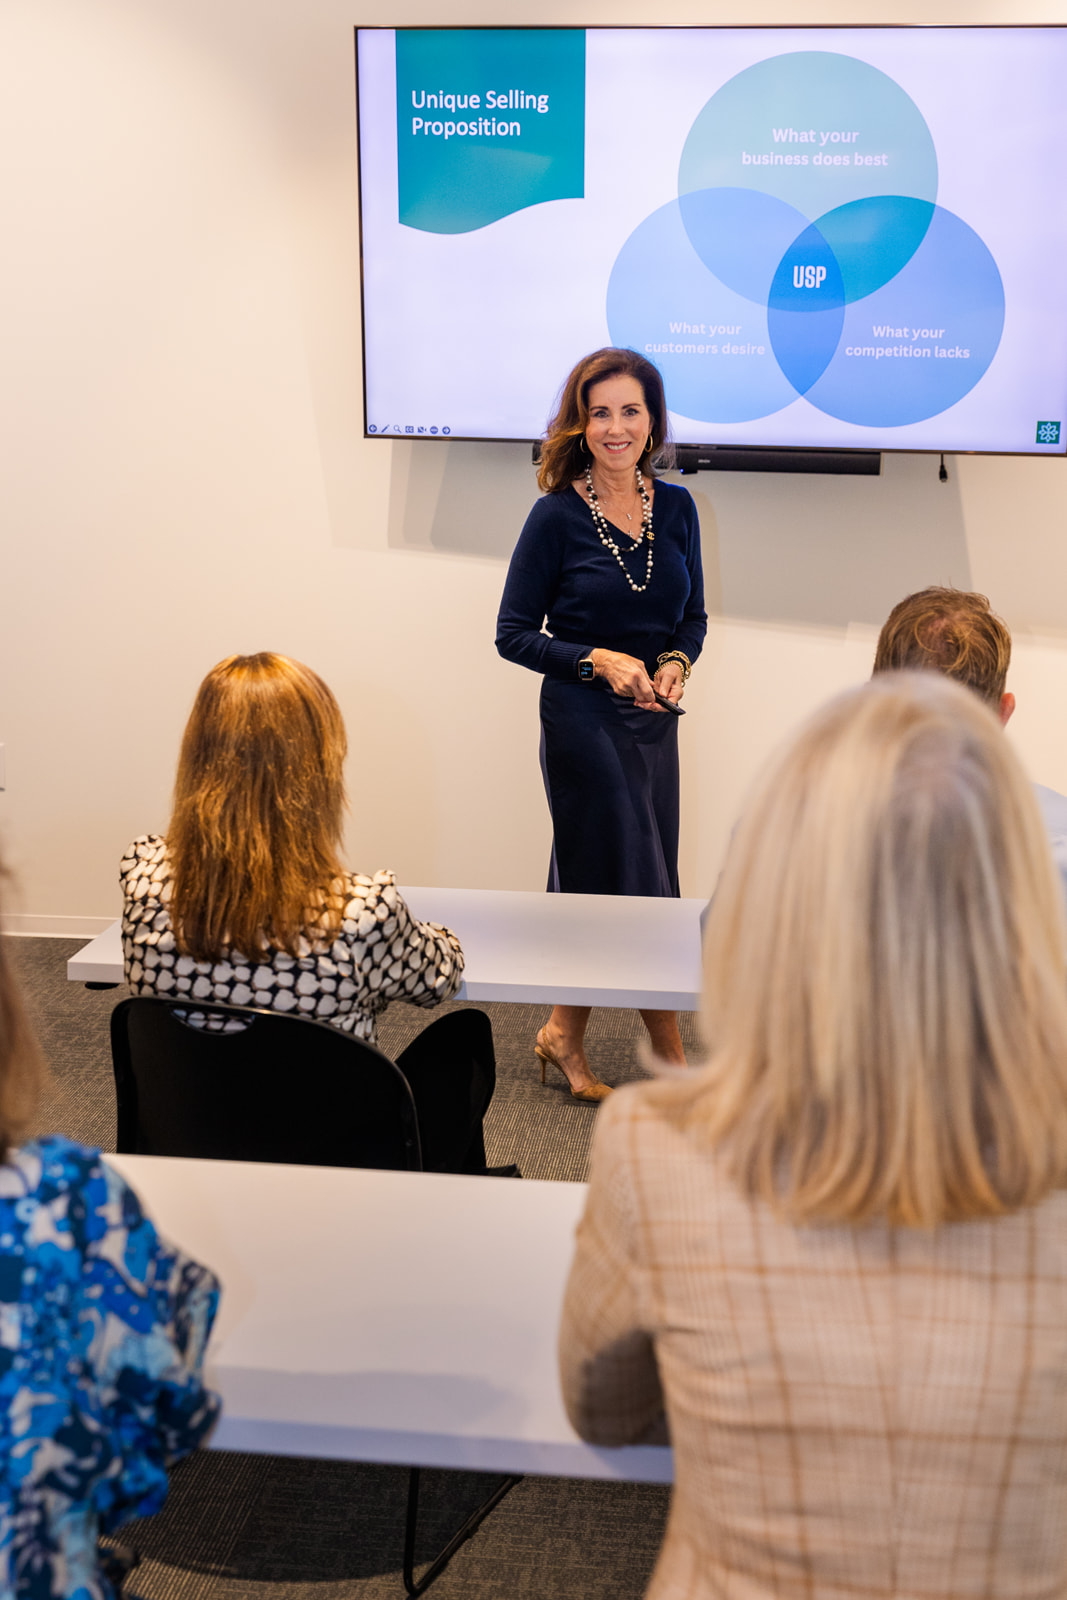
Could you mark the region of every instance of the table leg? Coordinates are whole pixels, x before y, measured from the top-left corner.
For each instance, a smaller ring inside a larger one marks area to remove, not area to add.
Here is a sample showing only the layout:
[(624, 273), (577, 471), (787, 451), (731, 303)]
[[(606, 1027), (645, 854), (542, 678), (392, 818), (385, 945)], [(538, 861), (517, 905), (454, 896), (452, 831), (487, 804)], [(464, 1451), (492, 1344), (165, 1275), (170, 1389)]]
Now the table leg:
[(403, 1566), (403, 1578), (406, 1594), (413, 1600), (425, 1593), (464, 1542), (471, 1537), (489, 1514), (514, 1486), (522, 1481), (521, 1475), (506, 1477), (487, 1499), (475, 1509), (434, 1559), (417, 1582), (414, 1575), (414, 1567), (420, 1481), (420, 1468), (410, 1468)]

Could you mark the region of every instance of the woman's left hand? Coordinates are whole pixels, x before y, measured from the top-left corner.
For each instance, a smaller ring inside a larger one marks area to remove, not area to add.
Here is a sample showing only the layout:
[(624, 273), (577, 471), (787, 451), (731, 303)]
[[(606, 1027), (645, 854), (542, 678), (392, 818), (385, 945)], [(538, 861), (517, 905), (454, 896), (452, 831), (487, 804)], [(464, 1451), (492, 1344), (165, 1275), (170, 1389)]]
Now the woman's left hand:
[(654, 690), (676, 704), (680, 701), (684, 693), (684, 681), (683, 670), (679, 662), (669, 661), (658, 668), (653, 681)]

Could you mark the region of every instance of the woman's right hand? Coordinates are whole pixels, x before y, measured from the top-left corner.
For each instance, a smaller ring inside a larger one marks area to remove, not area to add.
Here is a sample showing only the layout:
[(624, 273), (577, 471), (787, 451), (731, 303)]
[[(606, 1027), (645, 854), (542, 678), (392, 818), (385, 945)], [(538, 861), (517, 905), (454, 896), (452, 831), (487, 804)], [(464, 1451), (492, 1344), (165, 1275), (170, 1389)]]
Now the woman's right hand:
[(662, 713), (663, 709), (655, 701), (653, 687), (642, 662), (626, 654), (605, 649), (597, 648), (592, 651), (590, 658), (593, 663), (596, 677), (604, 679), (615, 694), (634, 701), (640, 708)]

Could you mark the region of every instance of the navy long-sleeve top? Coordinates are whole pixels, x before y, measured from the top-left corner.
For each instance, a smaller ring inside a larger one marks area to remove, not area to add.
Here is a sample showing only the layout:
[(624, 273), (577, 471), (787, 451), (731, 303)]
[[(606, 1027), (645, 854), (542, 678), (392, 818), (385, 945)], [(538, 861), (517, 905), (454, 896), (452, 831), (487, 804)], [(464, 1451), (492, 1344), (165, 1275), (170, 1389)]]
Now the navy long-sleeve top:
[[(651, 677), (659, 654), (679, 649), (693, 662), (699, 656), (707, 628), (698, 522), (695, 504), (686, 489), (657, 480), (653, 500), (654, 553), (652, 578), (644, 593), (633, 592), (611, 551), (602, 545), (588, 504), (572, 486), (537, 500), (524, 525), (511, 560), (498, 615), (496, 646), (502, 657), (554, 678), (576, 679), (578, 662), (596, 648), (619, 651), (643, 661)], [(633, 545), (626, 534), (617, 533), (615, 539), (631, 577), (640, 585), (645, 581), (648, 544)]]

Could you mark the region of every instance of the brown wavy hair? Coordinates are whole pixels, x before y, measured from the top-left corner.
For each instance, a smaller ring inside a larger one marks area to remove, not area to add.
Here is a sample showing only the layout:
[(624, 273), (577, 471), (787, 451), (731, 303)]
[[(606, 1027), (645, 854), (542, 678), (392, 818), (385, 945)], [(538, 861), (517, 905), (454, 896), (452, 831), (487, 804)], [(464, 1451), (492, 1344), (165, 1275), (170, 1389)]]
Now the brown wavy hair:
[[(26, 1013), (10, 959), (8, 938), (0, 936), (0, 1161), (5, 1159), (11, 1147), (19, 1141), (29, 1129), (45, 1077), (45, 1070), (35, 1035)], [(0, 879), (6, 889), (10, 876), (0, 863)]]
[(1011, 654), (1011, 636), (1005, 624), (992, 610), (988, 598), (980, 593), (933, 585), (906, 597), (894, 607), (881, 631), (876, 650), (874, 673), (904, 669), (936, 670), (966, 685), (997, 709), (1003, 696)]
[(651, 420), (652, 447), (643, 452), (638, 465), (643, 473), (653, 474), (653, 458), (662, 469), (670, 466), (671, 454), (668, 439), (668, 415), (661, 375), (651, 362), (630, 349), (605, 347), (583, 358), (571, 371), (563, 387), (555, 414), (550, 421), (541, 451), (538, 483), (543, 492), (560, 492), (583, 475), (590, 458), (582, 443), (589, 418), (588, 392), (595, 384), (616, 376), (631, 376), (640, 383)]
[(231, 656), (214, 667), (201, 684), (183, 737), (167, 838), (173, 877), (171, 916), (179, 949), (199, 960), (218, 961), (234, 951), (258, 959), (274, 948), (297, 956), (302, 936), (327, 937), (339, 927), (343, 906), (339, 852), (345, 798), (342, 773), (347, 746), (343, 720), (333, 693), (315, 673), (300, 663), (268, 651), (248, 656)]

